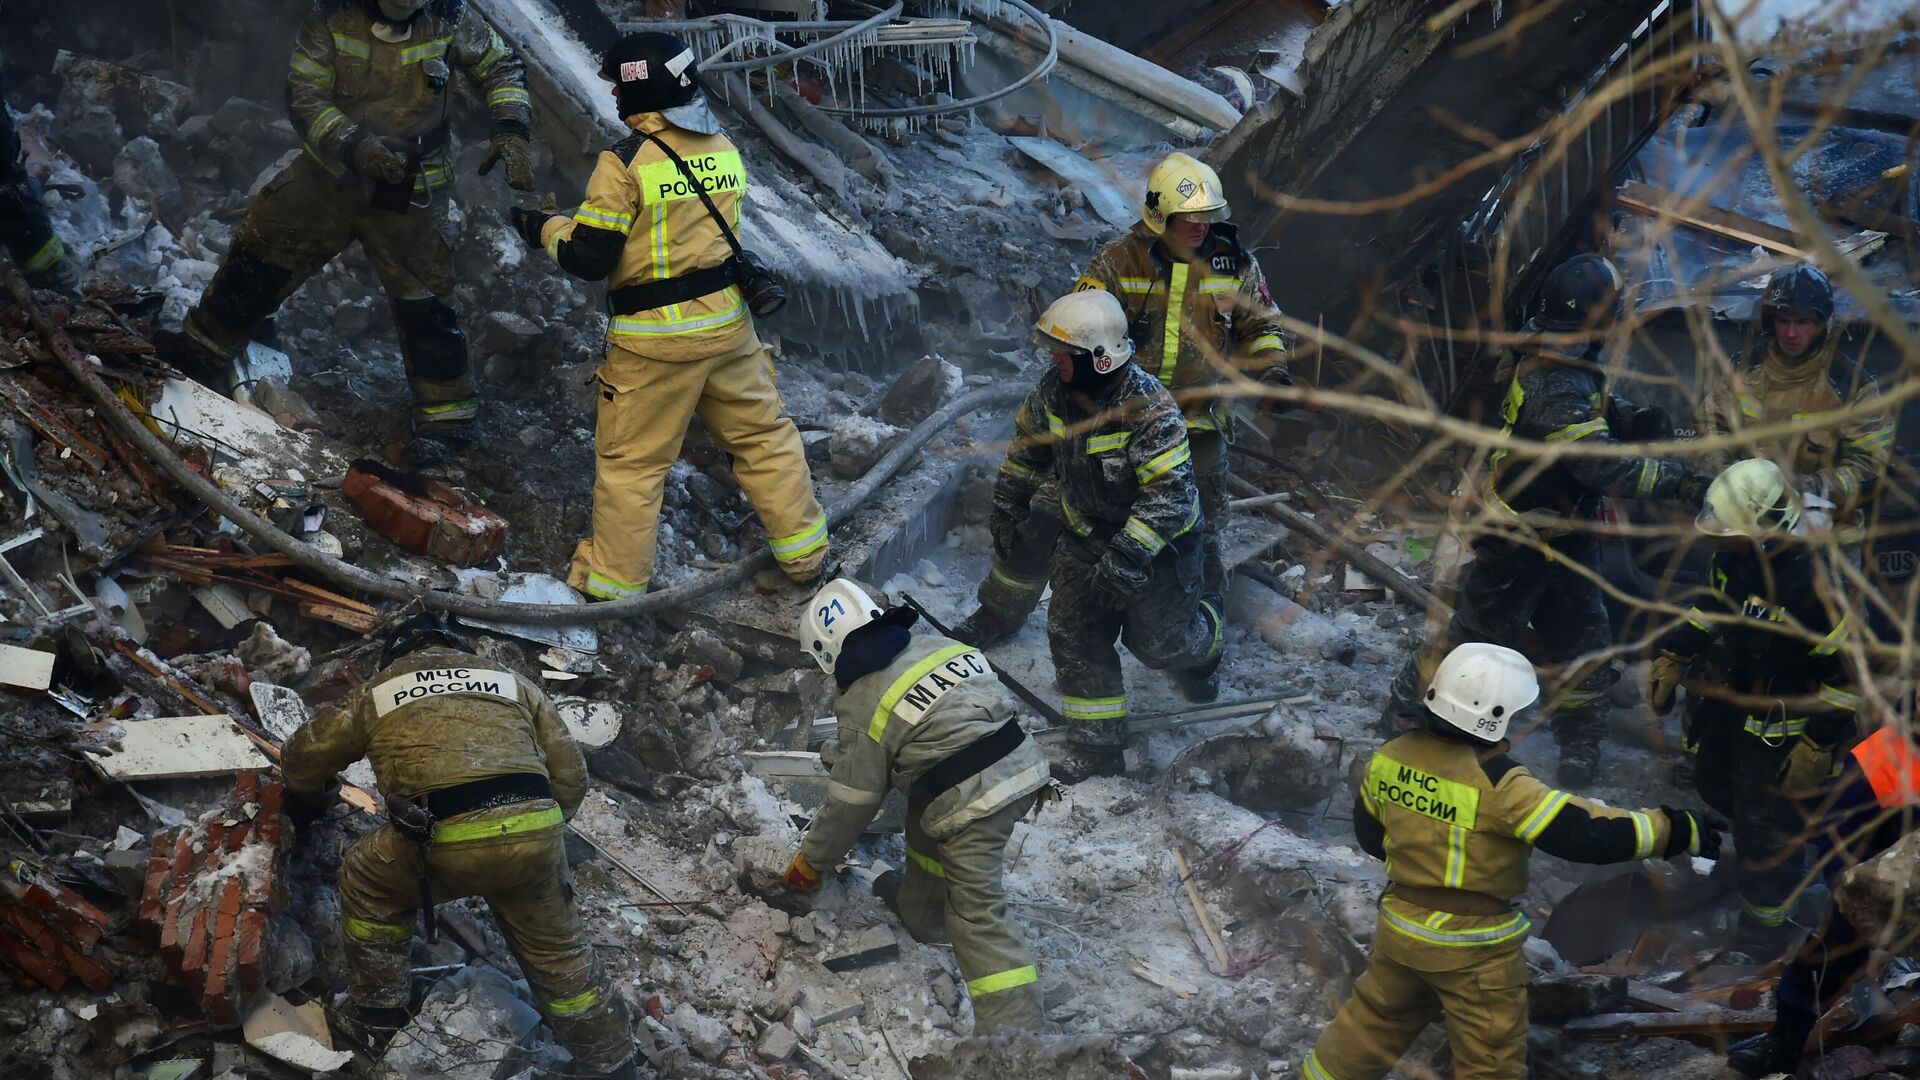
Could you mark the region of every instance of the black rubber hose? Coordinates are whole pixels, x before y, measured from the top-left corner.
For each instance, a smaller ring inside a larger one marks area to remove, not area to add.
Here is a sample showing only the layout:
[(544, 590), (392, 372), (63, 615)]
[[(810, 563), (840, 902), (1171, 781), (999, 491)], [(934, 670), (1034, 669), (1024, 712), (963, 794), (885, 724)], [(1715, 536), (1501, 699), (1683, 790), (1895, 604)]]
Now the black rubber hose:
[[(619, 620), (678, 607), (717, 590), (740, 584), (774, 561), (765, 548), (722, 570), (665, 590), (625, 599), (581, 605), (533, 604), (501, 601), (419, 587), (356, 567), (292, 537), (237, 502), (216, 485), (190, 468), (116, 396), (64, 333), (41, 309), (10, 255), (0, 262), (8, 293), (29, 318), (65, 369), (95, 402), (101, 416), (183, 489), (226, 517), (261, 544), (341, 586), (389, 600), (418, 600), (428, 608), (470, 618), (538, 625), (566, 625)], [(867, 472), (828, 512), (829, 526), (841, 524), (934, 437), (967, 412), (1020, 401), (1028, 388), (1003, 384), (979, 389), (954, 400), (924, 420)]]

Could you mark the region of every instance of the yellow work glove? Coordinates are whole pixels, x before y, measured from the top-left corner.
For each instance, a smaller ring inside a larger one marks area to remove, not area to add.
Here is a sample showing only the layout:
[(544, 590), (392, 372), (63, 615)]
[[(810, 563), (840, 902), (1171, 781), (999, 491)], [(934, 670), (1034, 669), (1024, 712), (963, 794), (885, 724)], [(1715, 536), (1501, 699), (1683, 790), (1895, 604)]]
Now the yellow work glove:
[(534, 157), (529, 138), (515, 131), (495, 131), (490, 140), (489, 148), (483, 158), (478, 171), (482, 175), (489, 174), (495, 165), (504, 162), (508, 185), (515, 190), (532, 191), (535, 186), (533, 171)]
[(1649, 667), (1647, 687), (1647, 698), (1652, 711), (1657, 715), (1665, 715), (1672, 706), (1676, 690), (1679, 686), (1689, 659), (1672, 652), (1663, 650), (1654, 658)]
[(1814, 793), (1825, 784), (1831, 774), (1834, 748), (1824, 747), (1803, 735), (1795, 741), (1782, 765), (1777, 778), (1777, 786), (1788, 795), (1801, 796)]
[(818, 890), (821, 885), (821, 875), (811, 865), (803, 853), (796, 853), (785, 874), (785, 879), (788, 886), (795, 891), (808, 893)]

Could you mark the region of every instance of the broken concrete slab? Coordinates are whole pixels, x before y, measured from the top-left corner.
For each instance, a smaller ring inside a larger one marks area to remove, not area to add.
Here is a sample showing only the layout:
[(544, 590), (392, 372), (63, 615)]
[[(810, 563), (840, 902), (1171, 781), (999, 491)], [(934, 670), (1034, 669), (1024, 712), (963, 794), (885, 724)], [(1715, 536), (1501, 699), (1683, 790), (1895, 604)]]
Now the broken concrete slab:
[(1881, 854), (1847, 870), (1834, 891), (1834, 900), (1841, 911), (1864, 936), (1879, 940), (1899, 940), (1899, 927), (1909, 925), (1920, 916), (1920, 898), (1913, 886), (1913, 867), (1920, 864), (1920, 833), (1910, 833)]
[(291, 688), (257, 680), (249, 685), (249, 692), (259, 724), (272, 736), (283, 743), (308, 720), (310, 715), (305, 702), (299, 693)]
[(110, 756), (89, 758), (96, 768), (111, 779), (123, 781), (199, 778), (227, 775), (244, 770), (270, 768), (272, 763), (261, 750), (236, 728), (231, 717), (224, 714), (149, 719), (124, 722), (120, 751)]
[(1035, 136), (1012, 136), (1007, 140), (1019, 151), (1059, 177), (1063, 182), (1079, 189), (1095, 212), (1109, 224), (1119, 229), (1130, 229), (1140, 218), (1140, 210), (1131, 192), (1140, 186), (1144, 178), (1136, 176), (1125, 176), (1096, 164), (1078, 152), (1051, 138)]
[(865, 411), (888, 424), (904, 427), (917, 425), (944, 405), (964, 388), (964, 376), (959, 368), (936, 355), (929, 355), (922, 358), (895, 379), (876, 402)]
[(8, 645), (0, 645), (0, 685), (11, 686), (44, 691), (50, 687), (55, 654), (47, 652)]
[(756, 1054), (764, 1060), (771, 1063), (784, 1061), (795, 1053), (799, 1046), (798, 1035), (784, 1023), (771, 1023), (762, 1034), (755, 1047)]
[(324, 1008), (317, 1000), (309, 1000), (297, 1006), (277, 994), (265, 994), (243, 1020), (242, 1033), (248, 1045), (291, 1066), (315, 1073), (330, 1072), (344, 1067), (353, 1057), (351, 1051), (334, 1051)]
[(1116, 1038), (1097, 1036), (1055, 1036), (1014, 1033), (961, 1039), (943, 1054), (912, 1058), (909, 1064), (911, 1080), (977, 1080), (982, 1077), (1045, 1077), (1049, 1080), (1143, 1080), (1146, 1074), (1122, 1053)]
[(717, 634), (703, 627), (693, 627), (675, 634), (661, 653), (662, 659), (671, 664), (689, 664), (712, 669), (714, 679), (722, 683), (732, 683), (739, 679), (744, 669), (744, 660), (740, 653), (732, 648)]
[(822, 964), (828, 971), (839, 973), (865, 968), (899, 959), (899, 945), (892, 927), (884, 925), (873, 925), (838, 946), (822, 959)]
[(223, 629), (230, 630), (257, 616), (250, 608), (243, 593), (233, 584), (222, 582), (212, 586), (195, 589), (193, 593), (194, 598)]
[[(512, 573), (502, 580), (501, 576), (471, 569), (456, 570), (456, 576), (463, 590), (485, 598), (513, 602), (577, 605), (586, 603), (582, 595), (559, 579), (544, 573)], [(587, 655), (598, 654), (600, 637), (591, 625), (567, 626), (539, 626), (460, 617), (459, 623)]]

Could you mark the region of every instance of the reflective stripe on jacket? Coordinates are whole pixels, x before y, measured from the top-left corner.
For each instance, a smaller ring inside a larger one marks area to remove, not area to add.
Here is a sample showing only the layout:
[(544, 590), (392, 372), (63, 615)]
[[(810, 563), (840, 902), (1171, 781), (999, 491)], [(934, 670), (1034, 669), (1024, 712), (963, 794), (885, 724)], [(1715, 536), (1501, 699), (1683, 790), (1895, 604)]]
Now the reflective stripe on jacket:
[[(927, 770), (1006, 725), (1015, 716), (1017, 705), (978, 649), (935, 634), (915, 635), (891, 665), (857, 679), (837, 700), (838, 755), (832, 767), (826, 802), (816, 816), (801, 849), (813, 865), (824, 868), (836, 864), (878, 812), (889, 787), (906, 792)], [(1030, 737), (1005, 757), (933, 799), (923, 812), (922, 825), (929, 837), (940, 840), (1038, 790), (1048, 781), (1048, 761)]]
[[(1815, 354), (1798, 363), (1779, 354), (1770, 337), (1741, 360), (1730, 378), (1714, 378), (1703, 407), (1704, 435), (1726, 434), (1744, 428), (1790, 421), (1796, 422), (1793, 435), (1740, 451), (1738, 457), (1763, 456), (1789, 466), (1798, 478), (1811, 483), (1845, 511), (1867, 498), (1891, 459), (1894, 425), (1883, 412), (1875, 411), (1840, 421), (1823, 421), (1823, 415), (1880, 397), (1876, 381), (1857, 361), (1841, 352), (1831, 332)], [(1724, 450), (1715, 456), (1721, 467), (1732, 463), (1736, 455)]]

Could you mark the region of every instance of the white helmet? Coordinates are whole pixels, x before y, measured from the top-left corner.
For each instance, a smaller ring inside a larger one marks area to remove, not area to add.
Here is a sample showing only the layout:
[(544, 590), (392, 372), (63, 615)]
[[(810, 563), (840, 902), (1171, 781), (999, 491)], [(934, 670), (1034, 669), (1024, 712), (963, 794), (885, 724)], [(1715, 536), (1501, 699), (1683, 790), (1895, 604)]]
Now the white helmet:
[(1735, 462), (1716, 477), (1708, 488), (1704, 506), (1695, 521), (1699, 531), (1710, 536), (1742, 536), (1765, 538), (1805, 534), (1801, 502), (1778, 464), (1770, 460), (1754, 458)]
[(1425, 694), (1424, 705), (1439, 720), (1478, 740), (1493, 744), (1504, 738), (1512, 716), (1537, 700), (1541, 692), (1534, 667), (1520, 652), (1496, 644), (1474, 642), (1457, 646), (1441, 662)]
[(1035, 329), (1035, 340), (1042, 348), (1090, 355), (1094, 372), (1105, 375), (1115, 371), (1132, 357), (1133, 345), (1127, 334), (1128, 322), (1125, 310), (1114, 296), (1098, 288), (1085, 288), (1057, 299), (1039, 317)]
[(846, 578), (836, 578), (825, 585), (812, 597), (799, 623), (799, 641), (825, 672), (832, 673), (846, 640), (856, 630), (882, 620), (911, 624), (918, 616), (910, 607), (884, 611), (871, 595), (856, 581)]

